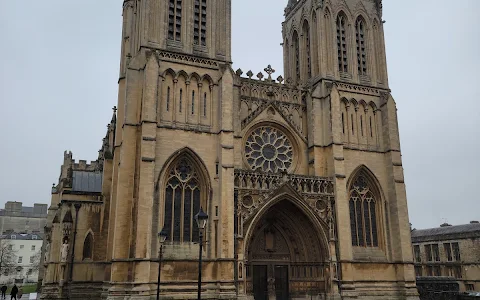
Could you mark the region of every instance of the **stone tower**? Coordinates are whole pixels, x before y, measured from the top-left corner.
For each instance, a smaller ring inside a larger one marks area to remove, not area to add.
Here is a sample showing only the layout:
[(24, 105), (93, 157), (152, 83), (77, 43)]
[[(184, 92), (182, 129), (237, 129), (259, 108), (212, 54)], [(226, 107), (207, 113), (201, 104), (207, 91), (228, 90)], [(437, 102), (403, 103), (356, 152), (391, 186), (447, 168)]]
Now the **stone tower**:
[(163, 229), (169, 236), (163, 246), (164, 259), (161, 270), (161, 295), (170, 299), (196, 299), (200, 233), (193, 216), (203, 207), (209, 217), (204, 236), (202, 296), (211, 299), (417, 299), (395, 103), (388, 88), (380, 0), (290, 0), (286, 8), (283, 34), (285, 77), (272, 78), (275, 71), (270, 65), (254, 77), (253, 71), (231, 70), (230, 53), (231, 0), (125, 0), (118, 102), (96, 161), (75, 163), (70, 152), (66, 152), (59, 183), (53, 187), (46, 242), (42, 298), (154, 299), (156, 295), (159, 245), (157, 234)]
[[(168, 294), (195, 295), (198, 253), (198, 229), (193, 218), (201, 207), (211, 215), (206, 235), (209, 244), (204, 254), (206, 271), (204, 278), (207, 296), (232, 298), (235, 294), (233, 279), (233, 221), (233, 202), (221, 203), (220, 199), (233, 198), (233, 182), (225, 179), (233, 177), (232, 141), (233, 137), (232, 115), (233, 81), (230, 65), (231, 55), (230, 0), (124, 0), (122, 50), (118, 106), (113, 163), (111, 219), (107, 257), (112, 258), (110, 295), (118, 293), (119, 300), (132, 293), (134, 299), (147, 296), (155, 289), (159, 245), (157, 235), (164, 226), (169, 234), (165, 248), (165, 272), (162, 277), (165, 282), (162, 286)], [(112, 295), (108, 299), (118, 299)]]

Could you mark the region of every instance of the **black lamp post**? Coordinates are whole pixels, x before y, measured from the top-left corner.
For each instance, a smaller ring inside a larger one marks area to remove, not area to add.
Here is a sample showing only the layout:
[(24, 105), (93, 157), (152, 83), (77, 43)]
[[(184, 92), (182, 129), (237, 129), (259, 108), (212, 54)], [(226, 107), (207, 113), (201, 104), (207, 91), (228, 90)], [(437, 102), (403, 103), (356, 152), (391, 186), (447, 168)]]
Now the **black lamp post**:
[(165, 226), (158, 234), (159, 241), (160, 245), (159, 252), (159, 264), (158, 271), (157, 290), (157, 294), (156, 299), (159, 300), (160, 290), (161, 267), (162, 263), (163, 255), (163, 245), (166, 240), (168, 236), (167, 229), (166, 231)]
[(198, 281), (198, 292), (197, 299), (200, 300), (201, 298), (201, 290), (202, 270), (202, 258), (203, 240), (203, 236), (204, 230), (206, 226), (208, 218), (208, 216), (203, 210), (203, 208), (200, 208), (200, 210), (195, 217), (199, 230), (199, 260)]

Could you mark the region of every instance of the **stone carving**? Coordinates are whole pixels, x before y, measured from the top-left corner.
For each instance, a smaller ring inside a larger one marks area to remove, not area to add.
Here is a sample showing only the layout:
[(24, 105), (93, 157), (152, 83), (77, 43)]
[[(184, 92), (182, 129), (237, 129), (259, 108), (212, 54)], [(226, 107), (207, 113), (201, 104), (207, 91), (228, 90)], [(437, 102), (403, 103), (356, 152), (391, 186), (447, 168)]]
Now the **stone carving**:
[(269, 300), (274, 300), (276, 299), (275, 282), (275, 278), (271, 277), (269, 277), (267, 281), (268, 287), (268, 296)]
[[(287, 122), (287, 123), (293, 127), (303, 140), (306, 140), (306, 129), (303, 121), (306, 110), (305, 105), (301, 104), (285, 102), (273, 100), (268, 100), (257, 98), (242, 96), (241, 99), (241, 109), (240, 113), (242, 130), (244, 128), (268, 107), (274, 107)], [(270, 91), (266, 91), (266, 93), (271, 93)]]
[(68, 240), (65, 240), (61, 247), (61, 262), (63, 263), (67, 262), (68, 253), (69, 247)]
[(282, 132), (276, 128), (268, 126), (262, 126), (255, 129), (248, 138), (245, 145), (245, 155), (248, 163), (253, 170), (259, 170), (265, 172), (273, 172), (286, 171), (291, 167), (293, 160), (293, 148), (290, 139)]
[(50, 250), (50, 242), (47, 241), (47, 242), (44, 249), (45, 249), (44, 254), (44, 263), (48, 263)]
[(209, 59), (201, 58), (194, 56), (187, 55), (169, 52), (163, 51), (157, 51), (157, 55), (159, 59), (178, 61), (180, 61), (184, 63), (188, 63), (196, 65), (208, 66), (213, 67), (218, 67), (218, 62)]
[(252, 205), (238, 205), (238, 211), (243, 220), (247, 220), (251, 217), (272, 198), (272, 194), (283, 184), (288, 184), (302, 196), (302, 200), (311, 207), (313, 211), (323, 219), (327, 224), (331, 223), (330, 228), (331, 234), (334, 234), (334, 214), (333, 210), (334, 204), (334, 191), (332, 178), (312, 177), (297, 175), (270, 173), (260, 173), (242, 170), (235, 170), (235, 174), (234, 185), (241, 195), (257, 195), (254, 200)]

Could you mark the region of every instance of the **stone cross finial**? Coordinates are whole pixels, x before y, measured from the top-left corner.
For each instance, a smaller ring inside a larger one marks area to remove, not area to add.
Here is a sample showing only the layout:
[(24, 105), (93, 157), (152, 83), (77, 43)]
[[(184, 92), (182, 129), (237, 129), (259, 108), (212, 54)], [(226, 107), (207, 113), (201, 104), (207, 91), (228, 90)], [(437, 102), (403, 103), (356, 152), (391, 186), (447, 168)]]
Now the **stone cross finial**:
[(117, 111), (117, 107), (115, 106), (112, 108), (114, 112), (115, 114)]
[(271, 81), (272, 81), (272, 79), (271, 75), (276, 72), (275, 71), (273, 68), (272, 68), (270, 64), (263, 70), (268, 74), (268, 80)]

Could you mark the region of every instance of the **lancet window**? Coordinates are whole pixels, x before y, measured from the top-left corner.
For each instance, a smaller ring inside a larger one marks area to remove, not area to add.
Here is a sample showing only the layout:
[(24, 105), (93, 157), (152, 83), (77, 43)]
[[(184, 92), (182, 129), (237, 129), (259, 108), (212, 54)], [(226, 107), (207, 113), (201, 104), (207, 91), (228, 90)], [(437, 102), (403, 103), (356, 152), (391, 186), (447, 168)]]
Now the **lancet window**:
[(181, 41), (182, 14), (182, 0), (169, 0), (168, 21), (168, 39), (171, 40), (177, 41)]
[(206, 46), (206, 31), (207, 23), (206, 25), (207, 19), (207, 5), (206, 0), (195, 0), (194, 21), (194, 44), (197, 45)]
[(305, 50), (306, 56), (307, 72), (308, 78), (310, 78), (312, 73), (311, 68), (311, 51), (310, 34), (310, 30), (309, 25), (307, 21), (305, 21), (303, 27), (303, 31), (305, 42)]
[(166, 108), (167, 113), (168, 112), (170, 108), (170, 87), (168, 87), (167, 90)]
[(295, 54), (295, 71), (297, 83), (300, 79), (300, 53), (299, 40), (297, 32), (294, 32), (293, 37), (294, 48)]
[(88, 233), (84, 241), (83, 250), (83, 260), (88, 259), (92, 259), (93, 257), (93, 237), (91, 233)]
[(206, 117), (207, 113), (207, 94), (205, 91), (204, 95), (203, 108), (203, 116)]
[(169, 240), (175, 242), (189, 242), (198, 241), (199, 236), (198, 227), (195, 223), (194, 216), (200, 209), (202, 190), (199, 175), (193, 163), (188, 158), (180, 158), (171, 169), (167, 181), (165, 193), (165, 221), (164, 225), (169, 233)]
[(367, 65), (365, 31), (365, 23), (363, 19), (362, 18), (358, 18), (356, 24), (356, 37), (357, 55), (358, 69), (358, 73), (361, 75), (366, 75), (367, 73)]
[(352, 241), (352, 246), (369, 247), (379, 247), (378, 234), (378, 226), (377, 228), (379, 212), (378, 211), (380, 207), (378, 195), (376, 195), (373, 189), (373, 183), (371, 183), (366, 172), (362, 170), (357, 174), (352, 183), (350, 188), (349, 195), (350, 221), (351, 225)]
[(348, 66), (347, 47), (347, 43), (346, 28), (345, 30), (347, 20), (345, 15), (341, 13), (338, 16), (336, 21), (337, 33), (337, 46), (338, 66), (340, 72), (348, 72)]

